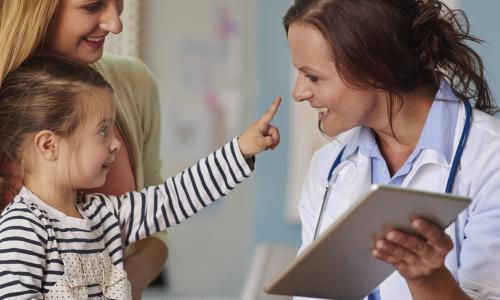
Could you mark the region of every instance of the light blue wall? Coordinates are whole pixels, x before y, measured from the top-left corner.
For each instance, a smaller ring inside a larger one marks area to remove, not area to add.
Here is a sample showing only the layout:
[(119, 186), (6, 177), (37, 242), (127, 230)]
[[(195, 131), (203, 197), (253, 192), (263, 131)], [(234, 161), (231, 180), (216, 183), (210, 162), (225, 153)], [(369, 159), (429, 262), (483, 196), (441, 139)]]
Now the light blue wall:
[(480, 38), (485, 41), (485, 44), (478, 46), (473, 46), (479, 53), (483, 57), (487, 73), (487, 76), (493, 96), (497, 104), (500, 104), (500, 23), (499, 19), (500, 9), (500, 1), (496, 0), (460, 0), (461, 6), (467, 15), (471, 24), (472, 33), (476, 35)]
[(287, 148), (289, 129), (289, 108), (291, 104), (290, 89), (290, 60), (286, 38), (281, 23), (281, 19), (292, 2), (283, 0), (259, 0), (257, 18), (259, 26), (257, 33), (258, 46), (257, 53), (257, 82), (258, 90), (255, 117), (259, 116), (276, 95), (281, 95), (284, 99), (278, 115), (274, 122), (280, 129), (282, 139), (281, 144), (275, 151), (266, 153), (260, 156), (257, 162), (255, 192), (255, 201), (253, 242), (254, 246), (260, 243), (283, 243), (299, 245), (300, 239), (300, 225), (290, 225), (285, 223), (284, 219), (286, 188), (287, 188), (288, 160), (289, 149)]

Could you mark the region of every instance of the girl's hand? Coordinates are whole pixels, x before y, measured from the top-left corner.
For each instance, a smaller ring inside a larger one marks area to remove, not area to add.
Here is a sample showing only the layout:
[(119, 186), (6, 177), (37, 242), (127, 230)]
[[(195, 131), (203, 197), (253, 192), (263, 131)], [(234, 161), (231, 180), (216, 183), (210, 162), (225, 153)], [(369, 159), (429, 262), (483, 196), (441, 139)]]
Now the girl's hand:
[(383, 238), (376, 241), (372, 253), (373, 256), (382, 261), (392, 264), (405, 279), (409, 281), (418, 281), (427, 279), (436, 271), (444, 267), (444, 262), (446, 255), (453, 249), (453, 243), (450, 237), (442, 230), (436, 226), (420, 218), (415, 218), (410, 225), (416, 230), (417, 235), (405, 233), (395, 230), (391, 230), (386, 233)]
[(276, 127), (272, 126), (270, 123), (277, 111), (281, 102), (281, 97), (276, 97), (274, 101), (263, 116), (244, 131), (238, 140), (240, 150), (246, 160), (261, 152), (268, 149), (275, 149), (280, 140), (279, 131)]

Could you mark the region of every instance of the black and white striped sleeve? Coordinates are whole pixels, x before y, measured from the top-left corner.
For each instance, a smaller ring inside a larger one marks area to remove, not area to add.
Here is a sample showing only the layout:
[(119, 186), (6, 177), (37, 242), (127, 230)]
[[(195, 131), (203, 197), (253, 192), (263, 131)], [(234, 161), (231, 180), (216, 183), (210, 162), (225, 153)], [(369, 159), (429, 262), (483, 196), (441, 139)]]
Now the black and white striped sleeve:
[(179, 223), (190, 217), (209, 204), (224, 196), (245, 179), (251, 175), (252, 169), (245, 160), (240, 150), (237, 137), (230, 142), (201, 160), (196, 164), (176, 175), (165, 180), (163, 184), (146, 188), (140, 192), (130, 192), (116, 199), (109, 199), (108, 205), (113, 205), (119, 217), (125, 244), (127, 245), (152, 234)]
[(16, 203), (7, 208), (0, 219), (0, 299), (42, 299), (42, 283), (46, 260), (46, 250), (48, 235), (46, 230), (39, 218), (34, 215), (26, 205), (20, 203)]

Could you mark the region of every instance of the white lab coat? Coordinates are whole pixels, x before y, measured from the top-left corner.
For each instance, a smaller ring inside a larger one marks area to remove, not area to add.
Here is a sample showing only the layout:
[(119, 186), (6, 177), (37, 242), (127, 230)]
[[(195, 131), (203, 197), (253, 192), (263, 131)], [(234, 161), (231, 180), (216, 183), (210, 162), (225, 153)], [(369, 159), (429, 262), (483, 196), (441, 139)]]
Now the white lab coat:
[[(472, 197), (472, 203), (446, 231), (452, 238), (455, 246), (446, 259), (446, 265), (464, 290), (475, 299), (500, 299), (500, 121), (482, 112), (474, 110), (470, 135), (462, 157), (460, 167), (454, 183), (453, 193)], [(318, 150), (312, 159), (304, 185), (299, 206), (299, 211), (302, 224), (302, 244), (301, 251), (312, 242), (315, 228), (323, 198), (327, 177), (330, 167), (342, 148), (348, 143), (356, 142), (359, 129), (356, 128), (346, 133), (337, 141), (332, 142)], [(332, 188), (321, 228), (321, 232), (341, 215), (363, 194), (367, 191), (371, 183), (371, 159), (357, 151), (342, 162), (335, 170), (332, 177)], [(403, 187), (444, 193), (451, 165), (444, 156), (431, 149), (424, 149), (415, 160), (413, 167), (402, 183)], [(404, 279), (396, 271), (380, 285), (380, 289), (382, 300), (391, 300), (412, 299)], [(465, 108), (461, 105), (454, 134), (453, 156), (465, 123)]]

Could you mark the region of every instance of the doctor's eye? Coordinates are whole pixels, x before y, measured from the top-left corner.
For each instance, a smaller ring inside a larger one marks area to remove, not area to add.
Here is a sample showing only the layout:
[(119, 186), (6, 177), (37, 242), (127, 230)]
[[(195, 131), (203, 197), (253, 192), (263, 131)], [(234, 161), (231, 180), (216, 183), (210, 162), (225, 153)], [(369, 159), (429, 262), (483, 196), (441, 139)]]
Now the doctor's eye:
[(312, 82), (316, 82), (318, 81), (318, 77), (313, 75), (311, 75), (309, 74), (304, 76), (307, 78)]

